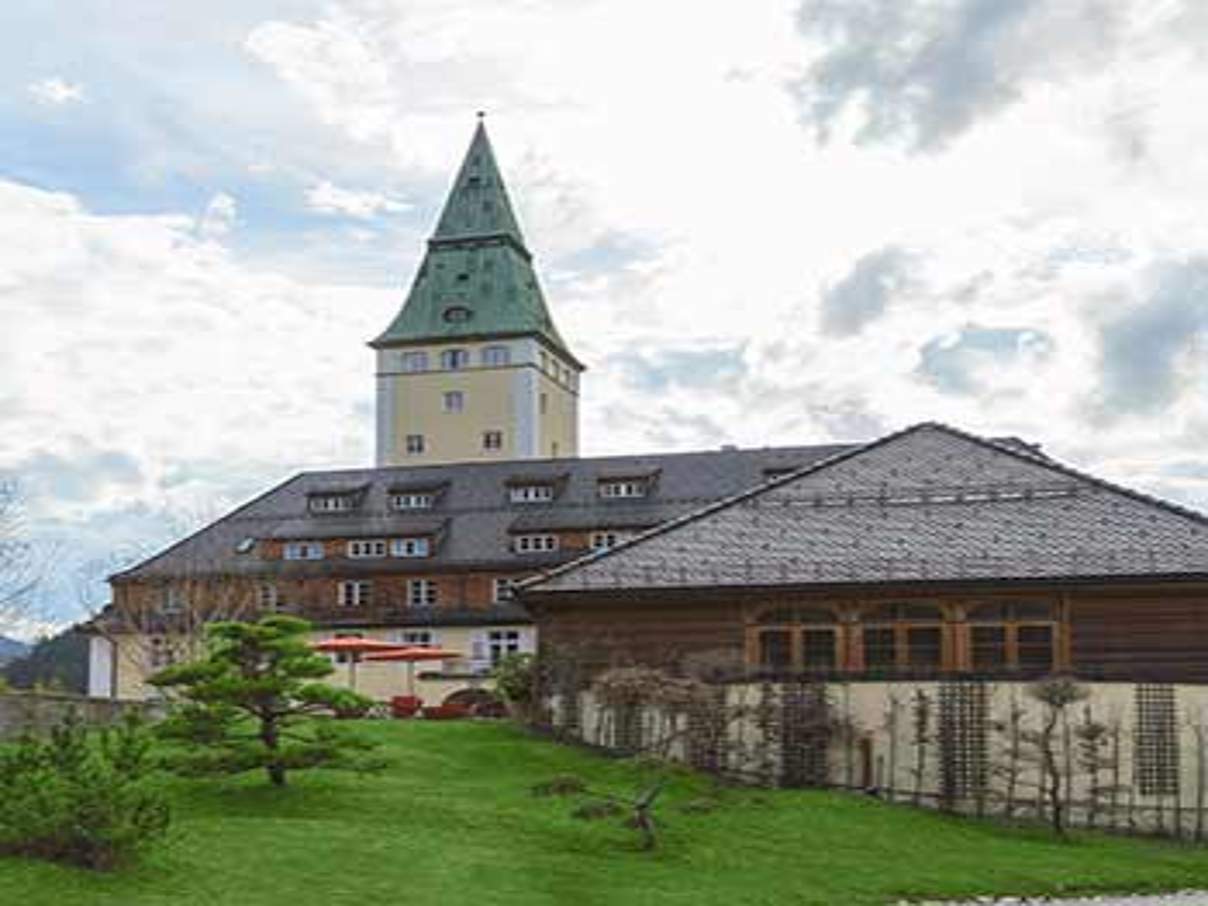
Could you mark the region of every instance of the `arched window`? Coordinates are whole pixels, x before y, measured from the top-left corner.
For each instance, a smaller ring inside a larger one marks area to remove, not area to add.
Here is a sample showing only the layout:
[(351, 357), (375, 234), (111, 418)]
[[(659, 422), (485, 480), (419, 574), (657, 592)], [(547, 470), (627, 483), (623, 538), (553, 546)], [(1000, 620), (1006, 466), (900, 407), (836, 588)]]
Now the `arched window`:
[(803, 606), (775, 608), (758, 615), (755, 626), (756, 656), (760, 667), (773, 670), (782, 670), (826, 672), (838, 667), (838, 654), (840, 638), (839, 627), (835, 614), (829, 608)]
[(1052, 602), (1043, 600), (978, 602), (967, 610), (970, 667), (973, 671), (988, 672), (1003, 670), (1017, 670), (1035, 674), (1052, 672), (1056, 658), (1057, 628), (1056, 612)]
[(937, 671), (944, 666), (945, 637), (944, 617), (941, 608), (933, 603), (880, 603), (865, 608), (861, 614), (861, 635), (864, 669), (871, 672), (892, 671)]

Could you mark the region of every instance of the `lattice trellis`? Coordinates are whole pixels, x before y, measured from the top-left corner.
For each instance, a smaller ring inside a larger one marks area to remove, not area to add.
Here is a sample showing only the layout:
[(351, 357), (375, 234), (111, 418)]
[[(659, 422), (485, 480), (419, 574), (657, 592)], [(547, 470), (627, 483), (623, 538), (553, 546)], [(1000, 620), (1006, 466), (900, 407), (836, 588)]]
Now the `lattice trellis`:
[(801, 683), (787, 683), (782, 688), (778, 733), (782, 753), (781, 784), (788, 787), (821, 787), (829, 784), (828, 754), (834, 723), (826, 688), (823, 684)]
[(953, 682), (940, 684), (937, 734), (939, 749), (940, 787), (942, 796), (948, 803), (964, 797), (976, 796), (986, 789), (988, 777), (988, 695), (985, 683), (963, 683)]
[(1172, 684), (1138, 684), (1135, 688), (1134, 780), (1141, 795), (1177, 795), (1179, 791), (1179, 742), (1176, 693)]

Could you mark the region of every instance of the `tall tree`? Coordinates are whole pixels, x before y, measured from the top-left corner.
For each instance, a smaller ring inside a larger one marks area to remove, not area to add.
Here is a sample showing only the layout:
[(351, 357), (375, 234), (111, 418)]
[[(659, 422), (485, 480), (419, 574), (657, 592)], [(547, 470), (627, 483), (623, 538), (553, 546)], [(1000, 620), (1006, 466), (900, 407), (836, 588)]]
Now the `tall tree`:
[(21, 618), (29, 615), (33, 594), (41, 572), (34, 543), (27, 537), (23, 500), (17, 483), (12, 480), (0, 480), (0, 634), (11, 630)]
[(303, 640), (311, 624), (293, 617), (269, 616), (254, 623), (222, 621), (208, 626), (208, 652), (202, 659), (169, 667), (150, 677), (149, 683), (166, 690), (175, 690), (184, 701), (160, 727), (163, 737), (185, 743), (188, 751), (176, 761), (183, 773), (237, 773), (263, 768), (273, 786), (285, 786), (288, 770), (324, 767), (366, 767), (366, 761), (356, 756), (370, 747), (317, 716), (370, 708), (372, 701), (353, 692), (316, 682), (334, 670), (328, 658), (315, 653)]

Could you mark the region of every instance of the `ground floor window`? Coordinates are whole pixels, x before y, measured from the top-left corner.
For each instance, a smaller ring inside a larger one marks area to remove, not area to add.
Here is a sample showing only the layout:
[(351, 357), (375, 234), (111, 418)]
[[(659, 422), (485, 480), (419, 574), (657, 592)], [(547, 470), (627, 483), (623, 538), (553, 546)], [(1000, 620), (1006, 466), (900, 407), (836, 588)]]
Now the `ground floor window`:
[(488, 651), (491, 664), (496, 664), (506, 656), (520, 651), (520, 632), (516, 630), (500, 630), (488, 632)]

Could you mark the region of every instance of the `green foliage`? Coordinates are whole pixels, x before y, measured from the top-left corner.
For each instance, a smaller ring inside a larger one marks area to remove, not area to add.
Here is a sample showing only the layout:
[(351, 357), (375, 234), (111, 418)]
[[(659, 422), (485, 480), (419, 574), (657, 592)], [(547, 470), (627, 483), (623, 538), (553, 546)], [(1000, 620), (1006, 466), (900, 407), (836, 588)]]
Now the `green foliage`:
[(91, 733), (71, 711), (53, 730), (47, 742), (27, 734), (11, 747), (0, 750), (0, 851), (69, 863), (100, 870), (110, 869), (130, 860), (137, 851), (163, 834), (169, 823), (169, 810), (163, 795), (148, 781), (152, 768), (150, 736), (134, 714), (118, 726)]
[(208, 653), (202, 660), (174, 665), (152, 676), (149, 681), (158, 687), (177, 691), (183, 701), (158, 728), (162, 738), (182, 745), (171, 753), (169, 764), (184, 775), (231, 774), (263, 769), (273, 785), (284, 786), (289, 771), (322, 767), (363, 768), (374, 766), (361, 755), (373, 747), (354, 735), (340, 730), (318, 717), (366, 712), (373, 701), (352, 691), (314, 682), (332, 672), (332, 664), (303, 641), (311, 624), (288, 616), (271, 616), (254, 623), (220, 622), (208, 627)]
[(537, 670), (534, 656), (529, 653), (512, 653), (501, 659), (495, 666), (492, 672), (496, 690), (513, 709), (523, 714), (527, 714), (535, 700)]

